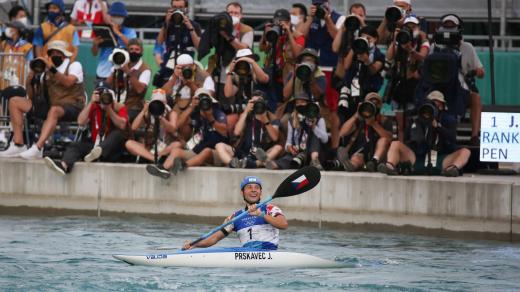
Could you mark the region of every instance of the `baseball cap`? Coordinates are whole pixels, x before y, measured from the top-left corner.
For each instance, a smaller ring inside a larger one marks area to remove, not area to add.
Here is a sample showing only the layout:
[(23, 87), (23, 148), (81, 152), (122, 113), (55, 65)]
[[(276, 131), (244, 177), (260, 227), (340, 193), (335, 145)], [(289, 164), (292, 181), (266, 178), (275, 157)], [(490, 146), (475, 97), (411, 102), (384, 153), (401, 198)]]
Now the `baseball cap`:
[(186, 54), (181, 54), (183, 55), (178, 56), (176, 62), (177, 65), (190, 65), (194, 64), (194, 60), (190, 55)]
[(243, 190), (246, 185), (251, 184), (256, 184), (260, 186), (261, 189), (262, 187), (262, 182), (259, 177), (253, 176), (246, 176), (242, 181), (240, 185), (240, 189)]
[(444, 23), (449, 21), (453, 22), (456, 26), (460, 25), (460, 19), (456, 16), (452, 14), (449, 14), (442, 18), (441, 22)]
[(415, 16), (413, 15), (409, 15), (411, 16), (406, 17), (404, 21), (404, 24), (411, 23), (413, 23), (419, 25), (420, 23), (419, 19)]

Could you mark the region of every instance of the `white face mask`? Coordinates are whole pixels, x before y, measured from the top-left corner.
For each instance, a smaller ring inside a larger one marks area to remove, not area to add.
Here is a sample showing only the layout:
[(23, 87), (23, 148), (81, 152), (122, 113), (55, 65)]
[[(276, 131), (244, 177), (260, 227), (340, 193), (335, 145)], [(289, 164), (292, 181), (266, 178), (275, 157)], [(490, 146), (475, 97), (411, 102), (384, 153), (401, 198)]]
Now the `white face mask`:
[(15, 33), (14, 29), (10, 27), (8, 27), (5, 29), (5, 33), (6, 37), (12, 39)]
[(23, 17), (16, 20), (17, 21), (18, 21), (26, 26), (28, 26), (29, 22), (28, 23), (28, 19), (27, 17)]
[(293, 15), (289, 16), (291, 17), (291, 24), (294, 26), (298, 25), (300, 22), (300, 17), (298, 16)]
[(240, 23), (240, 18), (236, 16), (232, 16), (231, 19), (232, 17), (232, 22), (234, 26), (235, 26)]
[(112, 17), (112, 22), (117, 25), (120, 26), (123, 24), (125, 18), (123, 17)]

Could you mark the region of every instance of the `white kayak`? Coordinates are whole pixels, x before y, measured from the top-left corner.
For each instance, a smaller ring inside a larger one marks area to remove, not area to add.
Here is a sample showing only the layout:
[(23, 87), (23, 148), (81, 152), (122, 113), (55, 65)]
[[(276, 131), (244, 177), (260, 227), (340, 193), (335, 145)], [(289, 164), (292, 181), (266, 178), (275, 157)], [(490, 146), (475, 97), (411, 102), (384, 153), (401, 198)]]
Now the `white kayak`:
[(179, 251), (172, 253), (161, 253), (142, 255), (113, 255), (113, 257), (132, 265), (187, 267), (228, 268), (329, 268), (339, 268), (344, 266), (341, 263), (309, 255), (299, 253), (269, 250), (263, 250), (238, 247), (240, 248), (219, 248), (197, 249), (186, 251)]

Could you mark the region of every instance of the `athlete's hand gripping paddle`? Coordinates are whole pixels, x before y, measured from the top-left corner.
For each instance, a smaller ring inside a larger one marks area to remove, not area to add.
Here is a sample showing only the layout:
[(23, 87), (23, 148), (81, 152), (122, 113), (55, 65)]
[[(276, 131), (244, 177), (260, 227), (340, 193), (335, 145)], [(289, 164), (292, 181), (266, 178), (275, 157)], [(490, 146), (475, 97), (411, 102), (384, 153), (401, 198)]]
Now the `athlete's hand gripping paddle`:
[[(273, 196), (266, 198), (257, 205), (257, 209), (262, 207), (271, 201), (276, 198), (287, 197), (298, 195), (313, 189), (319, 182), (321, 178), (320, 171), (315, 167), (311, 166), (307, 166), (295, 172), (285, 179), (277, 188)], [(249, 214), (248, 212), (243, 212), (229, 221), (213, 229), (190, 243), (190, 247), (209, 237), (223, 228), (233, 223), (239, 219)]]

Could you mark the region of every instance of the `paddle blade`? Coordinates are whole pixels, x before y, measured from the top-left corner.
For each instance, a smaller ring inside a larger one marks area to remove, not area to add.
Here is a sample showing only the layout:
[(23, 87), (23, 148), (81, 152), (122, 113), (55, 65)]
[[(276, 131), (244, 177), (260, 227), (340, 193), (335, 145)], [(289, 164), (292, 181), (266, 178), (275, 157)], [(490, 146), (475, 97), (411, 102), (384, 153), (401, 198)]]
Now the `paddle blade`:
[(297, 195), (308, 191), (312, 189), (320, 182), (321, 176), (320, 171), (315, 167), (311, 166), (307, 166), (295, 172), (285, 179), (279, 186), (272, 198), (287, 197)]

